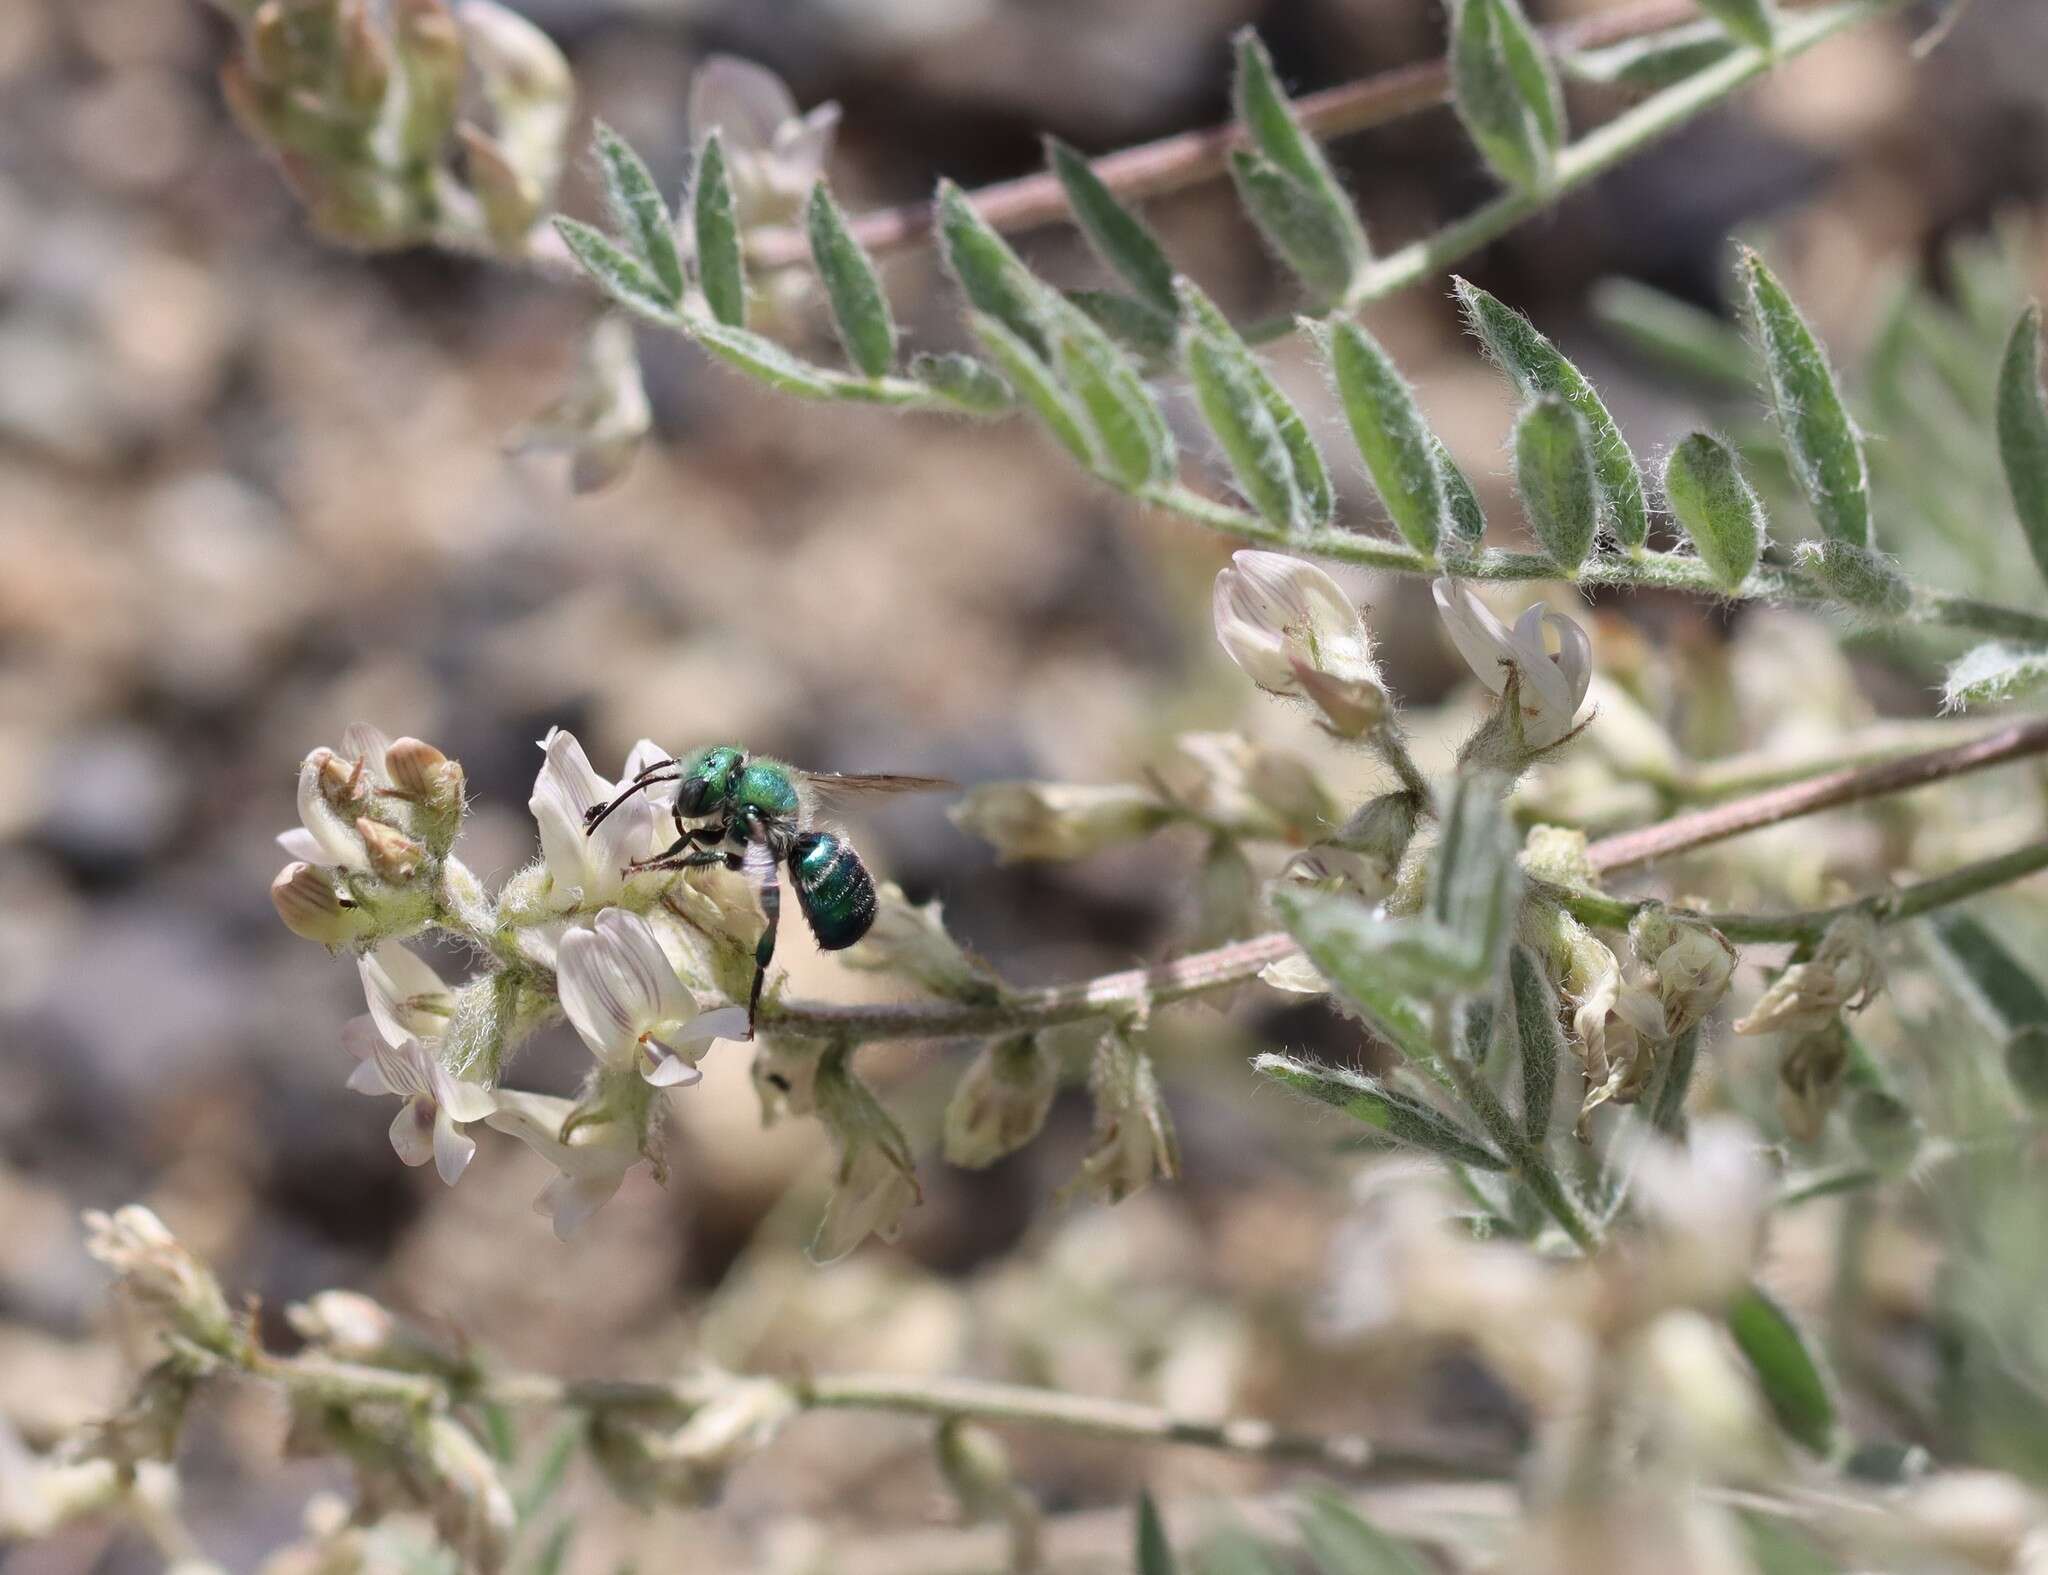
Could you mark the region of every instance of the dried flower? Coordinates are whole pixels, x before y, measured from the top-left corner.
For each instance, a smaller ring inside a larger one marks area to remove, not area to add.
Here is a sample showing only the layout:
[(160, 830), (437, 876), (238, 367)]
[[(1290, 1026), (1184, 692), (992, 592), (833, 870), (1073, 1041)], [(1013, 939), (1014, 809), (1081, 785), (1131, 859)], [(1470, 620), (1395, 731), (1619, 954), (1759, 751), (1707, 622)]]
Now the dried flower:
[(1360, 737), (1384, 720), (1389, 703), (1373, 660), (1369, 636), (1360, 613), (1333, 578), (1317, 566), (1290, 555), (1246, 549), (1233, 553), (1232, 564), (1217, 575), (1212, 598), (1215, 630), (1224, 649), (1255, 684), (1271, 693), (1309, 699), (1332, 730), (1345, 737)]
[(1069, 860), (1085, 857), (1107, 847), (1141, 838), (1173, 818), (1171, 810), (1153, 794), (1136, 786), (1078, 786), (1052, 783), (1012, 782), (986, 785), (968, 793), (949, 813), (957, 825), (991, 843), (1002, 863), (1034, 859)]
[(818, 1115), (838, 1144), (840, 1155), (834, 1189), (809, 1252), (814, 1261), (826, 1264), (846, 1255), (871, 1234), (893, 1241), (904, 1213), (923, 1200), (907, 1138), (869, 1089), (850, 1071), (844, 1052), (822, 1057), (816, 1073), (815, 1089)]
[(369, 1296), (345, 1290), (326, 1290), (286, 1307), (287, 1322), (301, 1338), (343, 1360), (375, 1362), (391, 1348), (397, 1329), (396, 1321), (386, 1309)]
[(1821, 1027), (1799, 1034), (1787, 1047), (1779, 1062), (1778, 1111), (1788, 1134), (1799, 1142), (1816, 1142), (1843, 1089), (1850, 1059), (1848, 1037), (1839, 1017), (1830, 1016)]
[(747, 1037), (747, 1011), (738, 1005), (701, 1012), (693, 995), (682, 983), (648, 920), (620, 908), (600, 911), (592, 928), (567, 930), (558, 943), (558, 986), (564, 1012), (593, 1055), (607, 1067), (637, 1067), (646, 1081), (658, 1087), (694, 1084), (702, 1078), (696, 1063), (715, 1039)]
[(1116, 1203), (1149, 1185), (1154, 1178), (1178, 1179), (1179, 1157), (1177, 1138), (1149, 1057), (1120, 1028), (1109, 1031), (1099, 1043), (1091, 1067), (1089, 1087), (1096, 1108), (1091, 1148), (1083, 1163), (1082, 1172), (1067, 1189), (1082, 1188), (1107, 1202)]
[(1674, 916), (1660, 905), (1641, 909), (1629, 929), (1637, 959), (1654, 975), (1653, 986), (1663, 1005), (1665, 1032), (1674, 1037), (1701, 1022), (1726, 993), (1739, 957), (1735, 949), (1720, 932), (1703, 923)]
[(642, 1132), (626, 1120), (604, 1113), (588, 1116), (569, 1100), (512, 1090), (498, 1090), (495, 1109), (485, 1118), (489, 1126), (519, 1138), (561, 1172), (536, 1197), (534, 1211), (551, 1215), (556, 1236), (566, 1241), (585, 1221), (616, 1194), (628, 1170), (642, 1159)]
[(1747, 1014), (1733, 1025), (1737, 1034), (1754, 1035), (1770, 1032), (1815, 1033), (1831, 1025), (1842, 1012), (1860, 1010), (1875, 995), (1881, 975), (1874, 951), (1876, 924), (1868, 913), (1858, 908), (1831, 923), (1810, 959), (1788, 965)]
[[(1578, 623), (1539, 604), (1526, 608), (1511, 629), (1494, 616), (1466, 582), (1439, 577), (1433, 584), (1433, 594), (1452, 642), (1479, 680), (1497, 696), (1506, 693), (1510, 668), (1520, 675), (1518, 701), (1522, 742), (1530, 749), (1543, 750), (1563, 740), (1571, 731), (1592, 679), (1591, 642)], [(1557, 638), (1558, 651), (1550, 653), (1543, 634), (1547, 626)]]
[(949, 1163), (965, 1168), (983, 1169), (1027, 1144), (1043, 1126), (1058, 1088), (1058, 1066), (1052, 1054), (1035, 1035), (1026, 1034), (989, 1042), (983, 1046), (956, 1085), (944, 1117), (944, 1154)]

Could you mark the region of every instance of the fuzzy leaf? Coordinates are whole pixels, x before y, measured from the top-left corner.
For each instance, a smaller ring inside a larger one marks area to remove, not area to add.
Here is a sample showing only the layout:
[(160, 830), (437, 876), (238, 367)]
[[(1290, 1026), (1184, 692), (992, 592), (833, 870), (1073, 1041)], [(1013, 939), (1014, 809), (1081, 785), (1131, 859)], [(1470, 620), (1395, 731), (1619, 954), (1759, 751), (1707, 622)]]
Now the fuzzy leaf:
[(1465, 773), (1456, 777), (1442, 812), (1442, 828), (1434, 855), (1429, 897), (1429, 916), (1458, 940), (1465, 959), (1460, 983), (1478, 986), (1492, 980), (1521, 891), (1521, 874), (1517, 859), (1520, 843), (1506, 809), (1507, 782), (1488, 773)]
[(1259, 232), (1302, 281), (1312, 297), (1323, 304), (1343, 301), (1358, 272), (1360, 260), (1349, 246), (1350, 235), (1318, 192), (1301, 185), (1274, 163), (1258, 154), (1237, 148), (1229, 154), (1229, 169), (1243, 206)]
[(1341, 1067), (1320, 1065), (1268, 1052), (1255, 1057), (1253, 1070), (1287, 1087), (1340, 1110), (1399, 1143), (1430, 1152), (1460, 1164), (1496, 1171), (1507, 1169), (1505, 1162), (1435, 1109), (1385, 1086), (1379, 1079)]
[(1047, 138), (1048, 160), (1068, 199), (1075, 219), (1100, 257), (1143, 301), (1171, 319), (1178, 311), (1174, 290), (1174, 270), (1156, 238), (1137, 216), (1114, 195), (1077, 151), (1057, 138)]
[(1249, 389), (1263, 409), (1284, 451), (1286, 472), (1295, 506), (1289, 517), (1299, 529), (1327, 524), (1334, 512), (1335, 496), (1321, 454), (1300, 412), (1280, 389), (1219, 310), (1190, 281), (1178, 280), (1177, 288), (1191, 336), (1209, 339), (1214, 355), (1229, 363), (1229, 375)]
[(746, 320), (746, 276), (733, 194), (720, 132), (714, 130), (706, 139), (698, 154), (692, 197), (692, 219), (695, 236), (695, 260), (698, 284), (713, 319), (731, 328), (743, 328)]
[(1058, 442), (1083, 465), (1093, 470), (1098, 458), (1087, 420), (1047, 365), (1027, 341), (996, 318), (977, 312), (969, 315), (970, 326), (989, 353), (1012, 389), (1036, 412)]
[(2048, 648), (2027, 648), (1994, 641), (1977, 645), (1949, 667), (1944, 684), (1943, 709), (1960, 712), (1971, 706), (2017, 699), (2038, 691), (2048, 682)]
[(696, 323), (692, 334), (720, 359), (781, 392), (814, 399), (830, 399), (846, 397), (847, 382), (829, 370), (805, 362), (774, 341), (749, 330), (715, 323)]
[(1599, 48), (1573, 52), (1562, 61), (1568, 74), (1580, 81), (1652, 92), (1666, 88), (1727, 58), (1738, 46), (1722, 27), (1711, 19), (1704, 18), (1662, 31)]
[(1836, 1412), (1831, 1387), (1802, 1333), (1777, 1303), (1753, 1284), (1728, 1311), (1728, 1323), (1737, 1345), (1756, 1373), (1762, 1393), (1779, 1423), (1790, 1436), (1817, 1454), (1828, 1455), (1836, 1440)]
[(2015, 324), (2005, 352), (1997, 390), (1997, 431), (2003, 467), (2014, 507), (2038, 566), (2048, 576), (2048, 401), (2044, 401), (2040, 370), (2041, 342), (2041, 311), (2038, 304), (2030, 304)]
[(1469, 480), (1439, 439), (1434, 444), (1437, 466), (1446, 503), (1445, 523), (1461, 545), (1477, 548), (1483, 540), (1487, 524), (1483, 509)]
[(1377, 917), (1367, 905), (1351, 897), (1305, 889), (1278, 890), (1272, 899), (1278, 918), (1300, 944), (1313, 965), (1365, 1023), (1410, 1060), (1429, 1065), (1434, 1061), (1425, 999), (1407, 984), (1416, 972), (1426, 969), (1429, 961), (1409, 942), (1407, 955), (1397, 955), (1405, 940), (1402, 923)]
[(940, 237), (948, 266), (974, 309), (999, 323), (1043, 362), (1051, 355), (1042, 320), (1044, 287), (1030, 272), (1003, 238), (980, 216), (958, 186), (949, 181), (940, 183), (938, 201)]
[(667, 303), (672, 306), (681, 301), (686, 281), (671, 214), (650, 172), (638, 153), (608, 125), (599, 120), (594, 127), (594, 142), (609, 201), (623, 236), (633, 252), (657, 282)]
[(1699, 8), (1725, 28), (1730, 35), (1742, 42), (1768, 52), (1774, 48), (1775, 22), (1769, 0), (1699, 0)]
[(559, 215), (553, 220), (556, 230), (576, 260), (610, 298), (621, 305), (662, 323), (673, 325), (675, 318), (673, 303), (665, 296), (661, 283), (647, 267), (592, 226)]
[(1450, 44), (1452, 95), (1457, 112), (1489, 166), (1509, 185), (1528, 192), (1545, 185), (1564, 136), (1562, 101), (1546, 55), (1515, 0), (1455, 0)]
[(1429, 1575), (1430, 1566), (1404, 1543), (1379, 1530), (1334, 1492), (1316, 1491), (1305, 1496), (1299, 1515), (1303, 1540), (1323, 1575)]
[(1401, 536), (1422, 553), (1435, 553), (1444, 525), (1446, 502), (1437, 443), (1415, 402), (1409, 386), (1379, 344), (1357, 323), (1340, 321), (1328, 340), (1330, 365), (1353, 437), (1379, 497)]
[(1127, 489), (1171, 477), (1175, 468), (1175, 451), (1171, 432), (1152, 394), (1126, 355), (1085, 314), (1069, 307), (1057, 334), (1058, 364), (1066, 385), (1080, 401), (1098, 438), (1098, 445), (1111, 475)]
[(1563, 573), (1574, 576), (1592, 548), (1598, 525), (1595, 478), (1589, 436), (1584, 422), (1562, 398), (1547, 395), (1525, 408), (1516, 424), (1514, 441), (1517, 487), (1531, 531)]
[(1469, 327), (1527, 399), (1553, 394), (1565, 400), (1585, 424), (1590, 439), (1598, 483), (1601, 519), (1618, 543), (1632, 550), (1647, 540), (1648, 512), (1641, 474), (1633, 454), (1601, 398), (1583, 374), (1522, 316), (1488, 293), (1460, 278), (1453, 283)]
[(961, 410), (973, 415), (999, 415), (1014, 409), (1015, 397), (1009, 386), (996, 372), (970, 356), (957, 353), (934, 354), (920, 353), (913, 357), (909, 368), (912, 378), (939, 394)]
[(886, 294), (870, 257), (848, 228), (843, 214), (822, 181), (814, 186), (805, 215), (812, 256), (826, 290), (838, 336), (851, 363), (871, 379), (887, 375), (895, 363), (895, 330)]
[(1719, 584), (1729, 592), (1735, 592), (1757, 564), (1764, 528), (1761, 505), (1742, 474), (1733, 451), (1706, 433), (1693, 433), (1676, 445), (1667, 457), (1662, 484), (1668, 506)]
[(1147, 367), (1158, 368), (1170, 364), (1177, 350), (1179, 327), (1176, 317), (1158, 309), (1139, 298), (1110, 291), (1079, 290), (1066, 293), (1065, 299)]
[(1892, 615), (1903, 612), (1911, 603), (1911, 588), (1888, 556), (1845, 540), (1803, 541), (1795, 551), (1795, 563), (1815, 576), (1834, 597), (1851, 607)]
[(1740, 265), (1783, 440), (1795, 473), (1827, 537), (1867, 550), (1872, 544), (1867, 465), (1862, 442), (1844, 404), (1831, 369), (1812, 330), (1774, 276), (1754, 252), (1744, 252)]
[(1559, 1068), (1566, 1054), (1557, 1001), (1535, 953), (1519, 944), (1510, 952), (1510, 983), (1521, 1074), (1522, 1118), (1525, 1135), (1539, 1147), (1546, 1141), (1551, 1123)]
[(1371, 258), (1366, 236), (1355, 208), (1342, 190), (1320, 148), (1298, 124), (1264, 47), (1253, 30), (1247, 27), (1236, 34), (1236, 72), (1233, 91), (1234, 110), (1257, 154), (1292, 181), (1307, 202), (1322, 211), (1320, 227), (1330, 235), (1336, 253), (1345, 260), (1340, 272), (1347, 286)]

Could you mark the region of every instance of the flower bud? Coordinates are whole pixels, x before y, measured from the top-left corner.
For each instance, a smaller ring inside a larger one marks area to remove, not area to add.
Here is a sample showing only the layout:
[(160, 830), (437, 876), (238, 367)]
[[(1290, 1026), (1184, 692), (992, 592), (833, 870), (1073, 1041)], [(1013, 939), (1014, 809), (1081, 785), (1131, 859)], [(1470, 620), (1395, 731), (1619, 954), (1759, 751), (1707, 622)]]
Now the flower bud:
[(345, 1361), (376, 1362), (391, 1349), (397, 1325), (391, 1314), (370, 1297), (346, 1290), (328, 1290), (286, 1308), (287, 1323), (303, 1340)]
[(1149, 1185), (1155, 1177), (1176, 1180), (1180, 1171), (1177, 1137), (1149, 1057), (1135, 1045), (1120, 1027), (1107, 1033), (1098, 1046), (1090, 1073), (1090, 1091), (1096, 1106), (1091, 1146), (1080, 1173), (1063, 1192), (1083, 1189), (1106, 1202), (1115, 1203)]
[(459, 833), (464, 809), (465, 777), (460, 763), (450, 759), (432, 745), (410, 736), (398, 739), (387, 748), (384, 759), (393, 794), (415, 806), (413, 826), (428, 848), (445, 855)]
[(1294, 556), (1246, 549), (1233, 554), (1232, 564), (1217, 575), (1212, 600), (1216, 633), (1227, 654), (1260, 687), (1272, 693), (1308, 699), (1319, 710), (1326, 725), (1339, 736), (1357, 738), (1380, 724), (1389, 709), (1362, 616), (1334, 579), (1318, 567)]
[(519, 169), (504, 145), (476, 126), (465, 121), (456, 127), (456, 136), (462, 148), (467, 181), (478, 200), (493, 242), (506, 251), (518, 251), (537, 221), (546, 199), (540, 185)]
[(401, 130), (404, 152), (413, 159), (433, 159), (453, 128), (465, 66), (464, 41), (445, 0), (392, 0), (391, 12), (398, 56), (409, 94)]
[(986, 1043), (958, 1081), (944, 1118), (944, 1154), (949, 1163), (966, 1169), (985, 1168), (1028, 1143), (1043, 1126), (1058, 1088), (1058, 1068), (1052, 1053), (1033, 1035), (1028, 1034)]
[(844, 1051), (822, 1057), (816, 1073), (817, 1114), (837, 1141), (841, 1153), (834, 1189), (810, 1249), (814, 1262), (828, 1263), (846, 1255), (873, 1233), (892, 1241), (907, 1210), (923, 1201), (907, 1137), (867, 1087), (850, 1071)]
[(816, 1113), (816, 1081), (822, 1053), (815, 1043), (802, 1040), (767, 1039), (759, 1042), (750, 1072), (761, 1104), (763, 1127), (771, 1125), (783, 1116), (803, 1117)]
[(1085, 857), (1107, 847), (1141, 838), (1173, 819), (1171, 810), (1154, 794), (1133, 786), (1083, 786), (1030, 782), (995, 783), (972, 790), (949, 812), (955, 824), (993, 844), (1001, 863), (1038, 859), (1069, 860)]
[(2007, 1074), (2015, 1089), (2029, 1105), (2037, 1111), (2048, 1109), (2048, 1025), (2028, 1024), (2014, 1031), (2006, 1044), (2004, 1058)]
[(1860, 1010), (1875, 995), (1881, 975), (1874, 951), (1876, 925), (1868, 913), (1859, 909), (1832, 922), (1810, 959), (1791, 964), (1781, 973), (1747, 1015), (1733, 1025), (1738, 1034), (1752, 1035), (1770, 1032), (1814, 1034), (1832, 1024), (1841, 1012)]
[(146, 1312), (175, 1334), (206, 1350), (224, 1354), (240, 1340), (238, 1330), (215, 1276), (179, 1243), (155, 1213), (144, 1206), (131, 1204), (108, 1214), (95, 1210), (84, 1213), (87, 1253), (117, 1274), (122, 1289)]
[(522, 14), (493, 0), (462, 0), (459, 11), (460, 27), (480, 79), (495, 102), (513, 98), (566, 106), (573, 100), (575, 85), (570, 63), (548, 34)]
[(297, 862), (286, 866), (272, 881), (271, 896), (280, 918), (292, 932), (333, 949), (349, 943), (364, 933), (365, 917), (354, 900), (340, 895), (327, 874), (309, 863)]
[(1007, 1448), (988, 1428), (952, 1417), (940, 1424), (934, 1439), (936, 1460), (941, 1474), (960, 1506), (962, 1520), (969, 1524), (1002, 1521), (1011, 1529), (1011, 1569), (1032, 1570), (1042, 1567), (1038, 1551), (1042, 1517), (1032, 1497), (1017, 1484)]
[(367, 817), (358, 817), (356, 827), (363, 840), (371, 872), (381, 879), (392, 884), (403, 884), (413, 879), (426, 852), (425, 847), (391, 826)]
[(391, 51), (371, 17), (367, 0), (345, 0), (341, 25), (342, 66), (340, 91), (350, 107), (371, 116), (383, 105), (393, 75)]
[(290, 20), (282, 0), (265, 0), (253, 11), (246, 33), (248, 55), (261, 79), (267, 83), (281, 85), (291, 84), (306, 64), (299, 58)]

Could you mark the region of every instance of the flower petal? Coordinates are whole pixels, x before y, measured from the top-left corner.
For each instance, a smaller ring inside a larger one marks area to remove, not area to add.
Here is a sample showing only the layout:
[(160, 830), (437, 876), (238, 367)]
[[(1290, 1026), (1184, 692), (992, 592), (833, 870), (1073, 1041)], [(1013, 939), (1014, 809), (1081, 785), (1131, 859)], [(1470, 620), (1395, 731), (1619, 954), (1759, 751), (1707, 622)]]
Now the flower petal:
[(275, 840), (292, 860), (318, 865), (328, 862), (327, 848), (308, 830), (299, 825), (277, 834)]
[(1545, 619), (1559, 639), (1559, 650), (1554, 659), (1556, 665), (1565, 678), (1574, 716), (1588, 693), (1593, 675), (1593, 656), (1590, 638), (1584, 628), (1571, 618), (1552, 612), (1546, 612)]
[(347, 725), (342, 736), (341, 757), (352, 764), (360, 760), (366, 774), (380, 786), (392, 785), (385, 762), (390, 740), (382, 731), (372, 725), (358, 722)]
[(561, 1175), (550, 1181), (536, 1200), (536, 1211), (551, 1213), (556, 1238), (566, 1241), (596, 1212), (616, 1195), (623, 1180), (623, 1172), (606, 1176), (577, 1176)]
[(634, 972), (602, 935), (591, 929), (574, 929), (564, 934), (558, 948), (558, 993), (567, 1017), (594, 1056), (614, 1065), (632, 1056), (639, 1037), (656, 1026), (654, 985)]
[(475, 1155), (476, 1143), (462, 1132), (449, 1111), (443, 1108), (434, 1119), (432, 1135), (432, 1153), (439, 1174), (445, 1185), (454, 1186)]
[(1432, 592), (1447, 632), (1457, 650), (1478, 679), (1496, 695), (1506, 687), (1507, 675), (1502, 663), (1514, 661), (1515, 652), (1509, 630), (1463, 582), (1440, 577), (1433, 583)]
[(404, 1164), (419, 1167), (435, 1157), (434, 1135), (437, 1122), (437, 1113), (431, 1101), (421, 1096), (406, 1100), (391, 1124), (389, 1135), (394, 1150)]
[(741, 1006), (729, 1005), (700, 1013), (676, 1034), (670, 1036), (676, 1043), (688, 1045), (706, 1045), (721, 1039), (745, 1042), (749, 1037), (747, 1009)]
[(326, 761), (332, 758), (331, 751), (315, 750), (301, 766), (297, 790), (297, 807), (303, 827), (322, 851), (321, 856), (308, 862), (360, 871), (368, 870), (368, 858), (361, 837), (328, 801), (322, 790), (322, 779)]
[(702, 1072), (692, 1063), (658, 1041), (648, 1040), (641, 1044), (641, 1068), (643, 1079), (652, 1086), (664, 1088), (693, 1086), (702, 1080)]
[(610, 947), (615, 958), (638, 982), (637, 986), (648, 995), (653, 1012), (650, 1023), (682, 1022), (696, 1015), (695, 999), (682, 983), (648, 920), (627, 910), (613, 908), (600, 912), (595, 923), (598, 934)]
[(449, 999), (448, 987), (432, 967), (398, 942), (385, 942), (360, 959), (358, 965), (370, 1014), (386, 1042), (395, 1046), (412, 1037), (437, 1038), (447, 1019), (438, 1012), (421, 1009), (422, 1003), (442, 1004)]
[(444, 1068), (437, 1065), (434, 1070), (433, 1085), (435, 1099), (443, 1111), (456, 1122), (465, 1123), (484, 1119), (497, 1108), (497, 1096), (494, 1090), (477, 1083), (453, 1076)]
[(1539, 603), (1530, 605), (1518, 618), (1512, 634), (1516, 665), (1522, 676), (1522, 702), (1525, 712), (1534, 712), (1525, 720), (1524, 735), (1530, 744), (1543, 747), (1560, 739), (1570, 728), (1575, 707), (1570, 691), (1570, 683), (1549, 654), (1542, 632), (1546, 619), (1556, 617)]

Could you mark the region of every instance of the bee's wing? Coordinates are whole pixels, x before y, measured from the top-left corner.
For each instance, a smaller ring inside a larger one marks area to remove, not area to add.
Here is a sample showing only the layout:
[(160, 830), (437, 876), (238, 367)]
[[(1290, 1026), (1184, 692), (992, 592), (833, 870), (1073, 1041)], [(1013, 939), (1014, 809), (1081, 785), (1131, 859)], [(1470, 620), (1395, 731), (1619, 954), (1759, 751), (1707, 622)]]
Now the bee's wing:
[(944, 778), (909, 774), (879, 773), (804, 773), (798, 773), (804, 785), (812, 792), (822, 808), (829, 808), (852, 800), (883, 795), (956, 790), (960, 784)]

